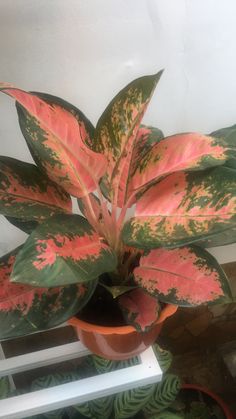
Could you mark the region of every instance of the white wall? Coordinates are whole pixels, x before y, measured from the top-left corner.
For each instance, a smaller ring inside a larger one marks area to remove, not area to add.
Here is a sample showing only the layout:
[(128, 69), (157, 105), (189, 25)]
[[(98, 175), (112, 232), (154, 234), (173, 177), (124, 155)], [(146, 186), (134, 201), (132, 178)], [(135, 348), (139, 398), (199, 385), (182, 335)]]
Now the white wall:
[[(165, 72), (147, 113), (144, 121), (162, 128), (166, 134), (190, 130), (194, 130), (206, 133), (212, 130), (232, 124), (236, 122), (236, 29), (235, 21), (236, 11), (236, 0), (70, 0), (0, 0), (0, 80), (11, 82), (27, 90), (38, 90), (61, 96), (81, 108), (94, 123), (108, 102), (117, 91), (133, 78), (165, 68)], [(0, 153), (30, 161), (30, 156), (18, 127), (13, 101), (3, 95), (0, 98)], [(0, 253), (2, 254), (22, 242), (23, 234), (2, 219), (0, 219)], [(218, 247), (216, 254), (220, 262), (235, 260), (235, 246), (228, 246), (223, 249)]]

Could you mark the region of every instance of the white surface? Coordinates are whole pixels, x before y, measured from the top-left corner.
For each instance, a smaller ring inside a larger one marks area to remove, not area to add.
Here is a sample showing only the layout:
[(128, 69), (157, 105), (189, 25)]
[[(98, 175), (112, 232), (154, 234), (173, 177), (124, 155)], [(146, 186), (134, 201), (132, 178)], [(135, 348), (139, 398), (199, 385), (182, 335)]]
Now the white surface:
[[(133, 388), (159, 382), (162, 377), (162, 372), (151, 347), (140, 355), (140, 364), (96, 376), (83, 379), (45, 389), (14, 397), (10, 399), (0, 400), (0, 419), (20, 419), (28, 417), (32, 415), (46, 412), (84, 402), (113, 394)], [(78, 341), (74, 344), (68, 344), (29, 354), (0, 361), (0, 375), (12, 374), (17, 372), (55, 363), (59, 361), (69, 360), (76, 357), (82, 357), (90, 352)], [(35, 353), (35, 358), (34, 363), (32, 360)]]
[[(12, 82), (25, 89), (43, 91), (61, 96), (79, 107), (95, 123), (103, 110), (114, 94), (128, 82), (138, 76), (155, 72), (162, 68), (166, 69), (145, 117), (144, 122), (158, 126), (167, 134), (192, 130), (207, 133), (236, 122), (236, 49), (235, 0), (105, 0), (0, 0), (0, 79)], [(30, 161), (30, 156), (17, 124), (13, 101), (2, 95), (0, 99), (0, 153)], [(0, 255), (22, 242), (24, 235), (1, 219)], [(216, 251), (220, 263), (235, 260), (235, 245)]]

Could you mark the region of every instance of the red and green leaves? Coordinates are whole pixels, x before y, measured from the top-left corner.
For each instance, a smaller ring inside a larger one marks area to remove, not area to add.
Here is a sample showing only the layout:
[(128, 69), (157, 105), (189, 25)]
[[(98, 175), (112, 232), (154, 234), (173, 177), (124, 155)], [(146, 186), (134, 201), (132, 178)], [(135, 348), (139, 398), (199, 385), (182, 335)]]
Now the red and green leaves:
[(170, 247), (181, 246), (219, 233), (236, 225), (236, 171), (223, 167), (219, 167), (207, 171), (191, 173), (182, 172), (172, 174), (168, 176), (147, 191), (138, 202), (136, 207), (135, 216), (125, 224), (122, 233), (124, 242), (129, 245), (143, 248)]
[(0, 339), (6, 339), (25, 335), (40, 330), (48, 329), (66, 321), (81, 309), (87, 302), (91, 296), (96, 286), (97, 281), (90, 281), (85, 284), (70, 285), (65, 287), (49, 288), (34, 288), (28, 285), (10, 283), (10, 276), (12, 271), (16, 256), (20, 248), (14, 250), (0, 259)]
[(23, 248), (18, 254), (11, 278), (13, 282), (17, 282), (30, 284), (34, 286), (43, 286), (50, 287), (70, 284), (75, 283), (86, 283), (97, 278), (103, 273), (115, 270), (117, 262), (116, 256), (111, 248), (104, 242), (83, 217), (76, 215), (57, 215), (46, 221), (37, 227), (27, 240)]
[(24, 221), (31, 220), (41, 221), (57, 213), (71, 213), (71, 200), (69, 195), (64, 190), (49, 179), (34, 165), (11, 158), (7, 157), (0, 157), (0, 213), (6, 216), (24, 219)]
[(16, 99), (20, 126), (24, 136), (35, 160), (38, 166), (45, 171), (49, 178), (58, 183), (70, 194), (79, 197), (86, 195), (96, 189), (98, 181), (105, 172), (106, 168), (106, 158), (102, 155), (91, 150), (87, 145), (93, 142), (90, 138), (91, 126), (81, 112), (76, 112), (74, 107), (63, 101), (48, 95), (44, 95), (46, 99), (49, 103), (41, 99), (44, 94), (31, 94), (18, 89), (0, 84), (0, 90), (12, 97)]
[(142, 77), (135, 80), (129, 84), (115, 96), (102, 115), (98, 122), (95, 133), (95, 141), (93, 149), (104, 154), (108, 162), (107, 172), (102, 181), (102, 186), (105, 193), (115, 205), (122, 207), (126, 200), (128, 182), (130, 167), (132, 156), (133, 144), (141, 121), (157, 83), (161, 77), (162, 71), (154, 75)]
[(156, 321), (158, 317), (161, 308), (156, 298), (154, 298), (149, 295), (141, 289), (138, 288), (126, 293), (119, 297), (119, 305), (121, 309), (128, 324), (132, 325), (139, 331), (144, 332), (148, 330)]
[(198, 247), (185, 247), (177, 249), (157, 249), (147, 252), (140, 260), (140, 266), (134, 269), (135, 282), (144, 289), (151, 295), (166, 303), (176, 304), (180, 306), (193, 306), (208, 303), (225, 303), (230, 301), (231, 297), (231, 293), (225, 273), (215, 259), (206, 251)]
[(213, 166), (222, 165), (231, 155), (235, 155), (236, 145), (227, 142), (223, 140), (195, 133), (187, 133), (170, 136), (163, 139), (150, 148), (140, 160), (130, 182), (131, 193), (144, 186), (146, 186), (171, 173), (185, 170), (189, 171), (203, 169)]

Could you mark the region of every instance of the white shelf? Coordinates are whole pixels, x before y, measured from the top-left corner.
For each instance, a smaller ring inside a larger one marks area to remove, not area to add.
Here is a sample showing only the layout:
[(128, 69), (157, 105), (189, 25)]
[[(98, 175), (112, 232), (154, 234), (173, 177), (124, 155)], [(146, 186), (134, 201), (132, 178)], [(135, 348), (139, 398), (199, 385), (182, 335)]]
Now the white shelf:
[[(116, 393), (133, 388), (161, 381), (162, 373), (159, 364), (151, 347), (139, 356), (140, 364), (115, 371), (106, 373), (41, 390), (36, 391), (2, 400), (0, 400), (0, 419), (24, 419), (30, 416), (77, 404)], [(63, 345), (5, 359), (1, 349), (2, 359), (0, 361), (0, 376), (12, 376), (17, 373), (77, 358), (83, 357), (91, 353), (84, 347), (80, 341)]]

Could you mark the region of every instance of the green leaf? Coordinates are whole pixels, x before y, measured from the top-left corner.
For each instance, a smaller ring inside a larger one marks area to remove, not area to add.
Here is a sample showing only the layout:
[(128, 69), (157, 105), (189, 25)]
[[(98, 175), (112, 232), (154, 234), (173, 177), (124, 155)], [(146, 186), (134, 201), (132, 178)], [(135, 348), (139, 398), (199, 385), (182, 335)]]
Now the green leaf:
[(27, 163), (8, 157), (0, 157), (0, 213), (4, 215), (21, 219), (25, 221), (33, 220), (40, 221), (57, 213), (71, 213), (71, 198), (62, 188), (54, 183), (46, 176), (34, 165)]
[(136, 205), (135, 216), (128, 221), (123, 227), (122, 236), (125, 243), (138, 248), (175, 247), (198, 241), (236, 226), (236, 171), (222, 166), (202, 172), (192, 173), (180, 172), (168, 176), (152, 187), (143, 195)]
[(155, 389), (153, 392), (151, 397), (144, 407), (144, 412), (147, 417), (151, 417), (152, 415), (162, 411), (163, 410), (168, 408), (173, 402), (177, 396), (179, 391), (181, 387), (181, 383), (179, 378), (175, 375), (171, 374), (166, 374), (161, 382), (155, 385)]
[(173, 359), (173, 358), (172, 354), (169, 351), (162, 348), (157, 344), (154, 344), (152, 348), (153, 348), (155, 354), (161, 369), (164, 374), (170, 367)]
[(140, 260), (140, 266), (134, 269), (134, 276), (135, 282), (153, 296), (161, 301), (182, 306), (192, 306), (206, 303), (211, 304), (232, 302), (232, 297), (227, 278), (223, 270), (214, 257), (205, 250), (195, 246), (190, 246), (173, 249), (156, 249), (145, 253)]
[(197, 245), (205, 248), (209, 248), (227, 245), (232, 244), (236, 242), (236, 226), (221, 232), (222, 233), (217, 234), (213, 234), (208, 236), (204, 239), (196, 242)]
[(24, 221), (20, 219), (13, 217), (6, 217), (8, 216), (4, 217), (13, 225), (18, 228), (24, 232), (28, 234), (32, 234), (30, 233), (37, 227), (38, 223), (39, 222), (32, 220), (34, 221)]
[(115, 299), (124, 294), (128, 292), (129, 291), (133, 290), (137, 288), (137, 286), (108, 286), (100, 282), (100, 285), (104, 287), (113, 297)]
[(77, 405), (73, 406), (76, 410), (85, 416), (91, 419), (109, 419), (112, 412), (114, 396), (106, 396), (106, 397), (94, 400), (91, 400), (87, 402)]
[(102, 240), (85, 219), (78, 215), (58, 215), (44, 222), (36, 228), (26, 241), (24, 247), (19, 253), (16, 260), (11, 278), (12, 282), (17, 282), (29, 284), (36, 286), (45, 286), (50, 287), (70, 284), (75, 283), (84, 283), (98, 278), (100, 274), (114, 270), (117, 262), (116, 256), (110, 247), (102, 241)]
[(0, 399), (4, 399), (8, 397), (10, 392), (10, 385), (8, 377), (1, 377), (0, 380)]
[(108, 161), (108, 165), (106, 174), (102, 179), (102, 189), (106, 191), (111, 201), (120, 207), (122, 207), (126, 199), (129, 174), (131, 167), (132, 153), (136, 136), (143, 116), (156, 86), (161, 76), (162, 70), (159, 73), (149, 76), (142, 77), (135, 80), (130, 83), (116, 95), (107, 107), (98, 122), (95, 132), (94, 150), (105, 155)]
[(152, 395), (156, 385), (146, 385), (148, 386), (133, 389), (124, 391), (120, 393), (115, 396), (114, 407), (115, 419), (124, 419), (132, 417), (140, 411), (148, 402)]
[(95, 355), (92, 355), (91, 357), (94, 365), (98, 373), (100, 374), (117, 370), (123, 368), (125, 368), (139, 364), (139, 359), (138, 357), (134, 357), (127, 360), (121, 361), (116, 361), (108, 360), (99, 356)]
[(166, 411), (156, 414), (155, 415), (150, 417), (150, 419), (185, 419), (187, 418), (182, 415), (178, 414), (177, 414), (170, 411)]
[(10, 277), (16, 257), (21, 248), (17, 248), (8, 254), (0, 258), (0, 340), (12, 338), (29, 334), (39, 330), (45, 330), (56, 326), (66, 321), (78, 312), (89, 299), (93, 292), (96, 285), (96, 281), (89, 281), (88, 283), (55, 288), (36, 288), (26, 285), (10, 283)]

